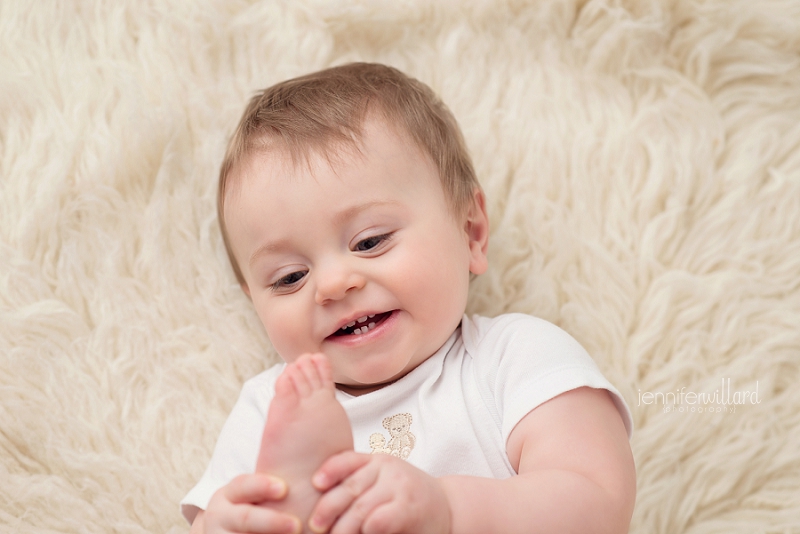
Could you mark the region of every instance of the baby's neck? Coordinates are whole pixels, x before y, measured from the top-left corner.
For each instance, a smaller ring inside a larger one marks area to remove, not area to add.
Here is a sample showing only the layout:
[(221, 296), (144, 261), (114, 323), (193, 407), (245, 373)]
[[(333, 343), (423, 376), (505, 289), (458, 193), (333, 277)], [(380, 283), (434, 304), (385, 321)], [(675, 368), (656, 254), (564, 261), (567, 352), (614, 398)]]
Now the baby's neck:
[(411, 369), (407, 370), (402, 374), (382, 383), (376, 384), (348, 385), (337, 383), (335, 385), (337, 389), (350, 395), (356, 397), (370, 393), (391, 385), (397, 382), (412, 372), (419, 367), (419, 363), (417, 366)]
[(368, 385), (355, 385), (335, 384), (337, 389), (355, 397), (367, 394), (381, 389), (396, 382), (405, 376), (405, 373), (404, 375), (393, 379), (390, 381), (378, 384)]

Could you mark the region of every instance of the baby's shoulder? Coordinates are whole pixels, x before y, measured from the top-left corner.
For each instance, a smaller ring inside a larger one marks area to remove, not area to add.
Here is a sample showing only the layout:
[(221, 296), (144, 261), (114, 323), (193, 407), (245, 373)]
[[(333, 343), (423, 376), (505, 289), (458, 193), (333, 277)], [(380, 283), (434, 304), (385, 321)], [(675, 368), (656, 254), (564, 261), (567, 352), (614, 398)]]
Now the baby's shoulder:
[(279, 363), (246, 380), (242, 386), (240, 399), (260, 406), (268, 403), (274, 395), (274, 386), (277, 379), (279, 377), (286, 365), (285, 363)]
[(544, 319), (523, 313), (509, 313), (493, 317), (487, 317), (476, 315), (465, 317), (462, 323), (462, 334), (467, 350), (482, 352), (488, 350), (494, 351), (515, 350), (531, 351), (546, 350), (550, 351), (577, 350), (583, 352), (583, 349), (572, 336), (556, 325)]

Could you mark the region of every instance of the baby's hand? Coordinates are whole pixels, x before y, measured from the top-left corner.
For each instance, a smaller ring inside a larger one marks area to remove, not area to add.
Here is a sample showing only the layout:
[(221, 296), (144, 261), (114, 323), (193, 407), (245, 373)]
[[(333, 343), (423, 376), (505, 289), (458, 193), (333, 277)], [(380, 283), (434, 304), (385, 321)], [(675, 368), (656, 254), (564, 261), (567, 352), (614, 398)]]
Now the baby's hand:
[(329, 528), (331, 534), (382, 534), (386, 533), (445, 534), (450, 532), (450, 508), (443, 489), (438, 480), (399, 458), (382, 454), (367, 455), (349, 451), (330, 457), (320, 468), (314, 476), (313, 483), (318, 490), (325, 492), (318, 502), (308, 524), (314, 532), (327, 532)]
[(263, 474), (248, 474), (239, 476), (221, 488), (213, 495), (205, 512), (198, 515), (192, 526), (192, 532), (203, 532), (207, 534), (238, 533), (283, 534), (293, 534), (301, 532), (300, 521), (294, 517), (256, 504), (283, 500), (287, 493), (286, 484), (279, 479)]

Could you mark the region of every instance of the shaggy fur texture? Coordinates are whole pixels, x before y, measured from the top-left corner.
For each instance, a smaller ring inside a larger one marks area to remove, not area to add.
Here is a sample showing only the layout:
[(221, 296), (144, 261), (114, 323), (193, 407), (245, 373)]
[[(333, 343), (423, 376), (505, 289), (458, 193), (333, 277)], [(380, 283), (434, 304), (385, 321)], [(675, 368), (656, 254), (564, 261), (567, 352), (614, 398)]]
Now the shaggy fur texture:
[[(203, 472), (217, 434), (244, 380), (278, 361), (227, 263), (215, 218), (215, 179), (227, 139), (252, 91), (294, 75), (353, 60), (386, 62), (431, 85), (450, 106), (463, 128), (488, 199), (492, 228), (489, 272), (475, 281), (468, 311), (491, 315), (509, 311), (529, 312), (559, 324), (584, 344), (632, 407), (636, 428), (632, 442), (638, 470), (638, 497), (632, 533), (800, 532), (800, 4), (794, 0), (386, 1), (86, 1), (76, 2), (0, 2), (0, 530), (12, 532), (186, 532), (177, 503)], [(730, 378), (731, 395), (757, 391), (759, 403), (699, 405), (715, 411), (692, 414), (688, 401), (669, 412), (665, 393), (712, 393)]]

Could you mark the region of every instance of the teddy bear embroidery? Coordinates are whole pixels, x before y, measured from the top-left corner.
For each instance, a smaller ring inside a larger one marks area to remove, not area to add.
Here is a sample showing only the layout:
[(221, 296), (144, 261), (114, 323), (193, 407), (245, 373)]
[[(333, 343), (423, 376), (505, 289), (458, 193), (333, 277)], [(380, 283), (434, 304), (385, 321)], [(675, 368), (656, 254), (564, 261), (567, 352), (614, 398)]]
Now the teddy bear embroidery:
[(387, 441), (383, 434), (379, 433), (373, 433), (369, 439), (369, 444), (373, 454), (387, 454), (398, 457), (406, 460), (415, 446), (416, 438), (410, 431), (410, 427), (412, 423), (412, 415), (408, 413), (401, 413), (385, 418), (382, 423), (384, 428), (389, 432), (389, 440)]

